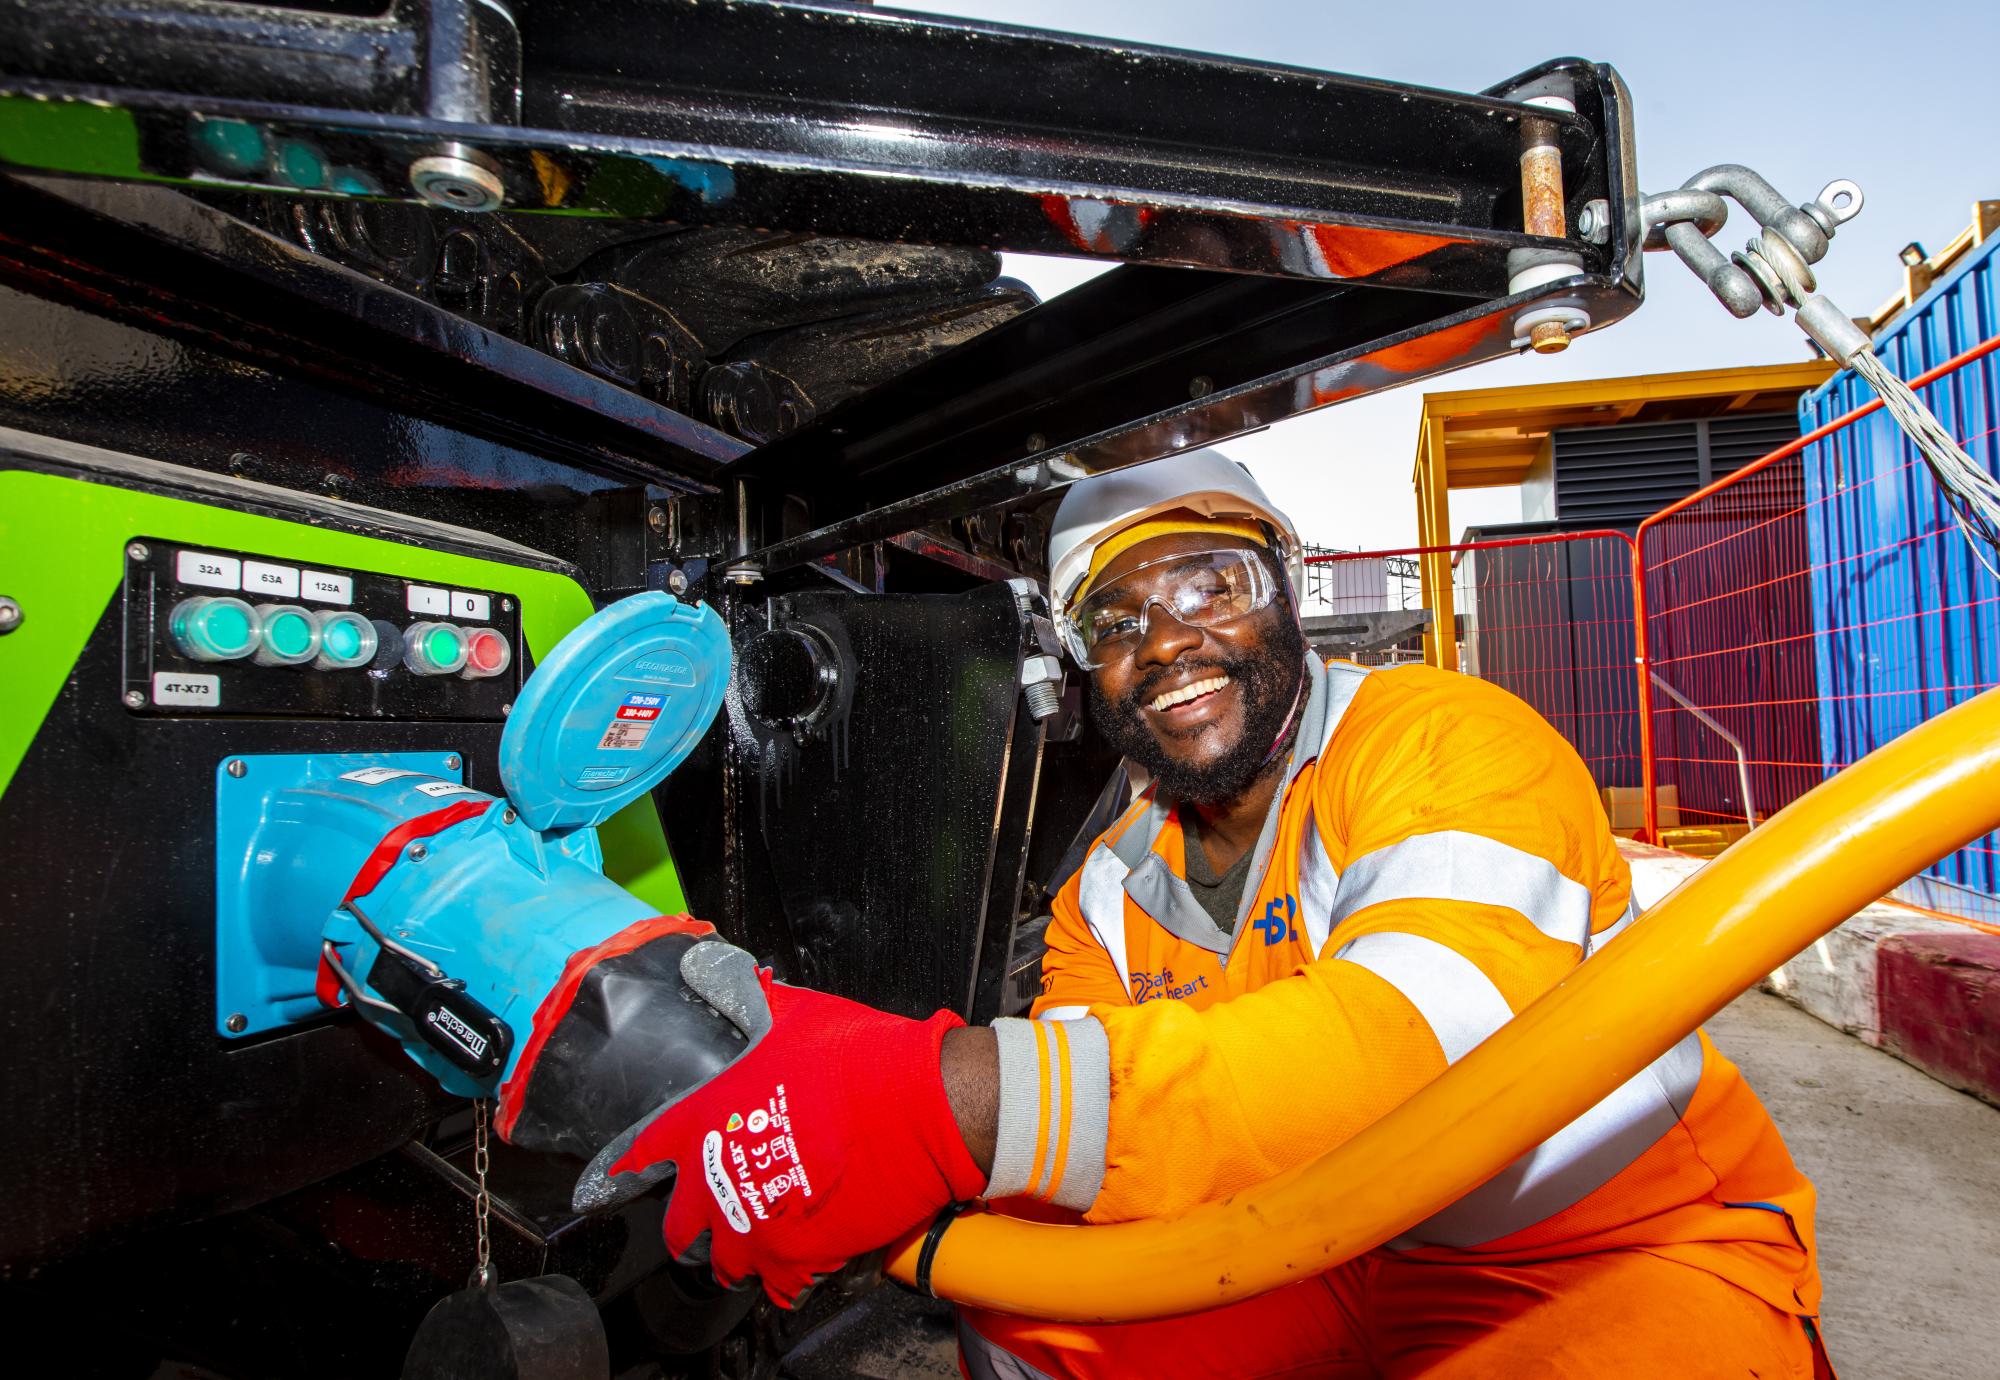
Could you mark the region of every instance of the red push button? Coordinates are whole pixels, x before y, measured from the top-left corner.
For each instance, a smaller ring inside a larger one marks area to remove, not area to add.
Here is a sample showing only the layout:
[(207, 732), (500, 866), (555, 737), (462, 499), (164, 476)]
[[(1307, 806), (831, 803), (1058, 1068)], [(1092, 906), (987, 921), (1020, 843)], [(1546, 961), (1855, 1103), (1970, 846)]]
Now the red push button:
[(511, 666), (512, 650), (509, 641), (494, 628), (474, 628), (467, 631), (467, 658), (460, 675), (469, 679), (491, 678), (502, 674)]

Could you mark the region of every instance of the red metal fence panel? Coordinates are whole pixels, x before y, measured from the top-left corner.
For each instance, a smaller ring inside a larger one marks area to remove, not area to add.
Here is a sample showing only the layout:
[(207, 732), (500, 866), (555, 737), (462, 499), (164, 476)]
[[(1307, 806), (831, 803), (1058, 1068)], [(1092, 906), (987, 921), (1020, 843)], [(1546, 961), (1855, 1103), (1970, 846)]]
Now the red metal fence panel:
[[(1543, 714), (1577, 749), (1605, 793), (1614, 828), (1694, 852), (1713, 853), (1887, 739), (2000, 681), (2000, 553), (1968, 547), (1921, 459), (1874, 402), (1855, 408), (1648, 518), (1633, 536), (1613, 530), (1547, 534), (1457, 545), (1313, 556), (1312, 562), (1452, 554), (1457, 668), (1509, 689)], [(1911, 379), (1971, 456), (2000, 476), (2000, 336)], [(1987, 929), (2000, 919), (2000, 836), (1988, 836), (1929, 869), (1896, 894)]]
[[(1852, 409), (1732, 475), (1647, 519), (1638, 532), (1644, 637), (1651, 676), (1649, 722), (1659, 824), (1676, 807), (1680, 821), (1737, 833), (1904, 730), (2000, 682), (2000, 581), (1965, 541), (1921, 458), (1876, 403)], [(2000, 340), (1996, 338), (1911, 380), (1969, 454), (1999, 473)], [(1896, 893), (1904, 899), (1976, 919), (2000, 920), (2000, 847), (1991, 836), (1942, 861)]]
[(1642, 779), (1641, 720), (1635, 660), (1631, 540), (1623, 531), (1599, 530), (1400, 550), (1326, 554), (1307, 557), (1313, 565), (1445, 553), (1453, 556), (1459, 651), (1459, 668), (1506, 688), (1533, 706), (1556, 727), (1586, 761), (1600, 787), (1636, 793)]
[(1818, 738), (1816, 654), (1800, 460), (1794, 455), (1710, 492), (1705, 498), (1641, 528), (1641, 564), (1644, 571), (1655, 779), (1663, 807), (1671, 800), (1681, 825), (1748, 825), (1791, 802), (1823, 778)]

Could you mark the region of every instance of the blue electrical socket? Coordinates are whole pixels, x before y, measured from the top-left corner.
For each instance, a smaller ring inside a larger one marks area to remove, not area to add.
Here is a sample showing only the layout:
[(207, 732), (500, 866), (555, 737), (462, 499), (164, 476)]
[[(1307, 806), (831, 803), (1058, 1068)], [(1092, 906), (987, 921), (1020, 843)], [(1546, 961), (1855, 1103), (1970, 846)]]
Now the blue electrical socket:
[(302, 791), (345, 777), (385, 784), (406, 776), (409, 784), (392, 798), (399, 800), (420, 791), (437, 805), (440, 790), (455, 798), (484, 796), (462, 785), (461, 755), (440, 751), (392, 753), (251, 755), (228, 757), (216, 767), (216, 1031), (228, 1038), (244, 1038), (326, 1013), (315, 992), (322, 928), (332, 914), (316, 916), (273, 902), (273, 894), (341, 896), (382, 835), (400, 821), (400, 813), (362, 814), (354, 831), (340, 829), (332, 812), (310, 849), (269, 848), (267, 829), (277, 815), (298, 810)]

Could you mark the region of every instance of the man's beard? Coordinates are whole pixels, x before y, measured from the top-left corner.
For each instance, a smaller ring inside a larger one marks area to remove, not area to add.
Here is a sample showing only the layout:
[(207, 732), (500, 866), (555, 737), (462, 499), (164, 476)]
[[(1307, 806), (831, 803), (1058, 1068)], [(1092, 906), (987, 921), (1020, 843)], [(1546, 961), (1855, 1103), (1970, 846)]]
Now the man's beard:
[[(1302, 628), (1286, 606), (1274, 606), (1271, 627), (1259, 652), (1244, 657), (1181, 659), (1145, 677), (1117, 704), (1103, 694), (1094, 675), (1087, 678), (1091, 718), (1114, 748), (1150, 773), (1168, 799), (1204, 806), (1221, 805), (1246, 789), (1266, 766), (1301, 690), (1307, 646)], [(1220, 758), (1204, 766), (1193, 766), (1171, 758), (1144, 722), (1144, 707), (1168, 680), (1190, 676), (1197, 678), (1218, 671), (1226, 673), (1243, 694), (1245, 727), (1237, 742)]]

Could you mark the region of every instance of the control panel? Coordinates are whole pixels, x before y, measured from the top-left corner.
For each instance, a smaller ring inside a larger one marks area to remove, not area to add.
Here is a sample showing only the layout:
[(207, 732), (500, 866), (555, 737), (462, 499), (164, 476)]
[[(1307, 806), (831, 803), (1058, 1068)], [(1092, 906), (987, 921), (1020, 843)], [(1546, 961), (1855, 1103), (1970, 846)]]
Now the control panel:
[(139, 537), (125, 549), (125, 706), (136, 712), (501, 721), (511, 709), (524, 675), (516, 601), (499, 591), (453, 587), (270, 554), (197, 547)]

